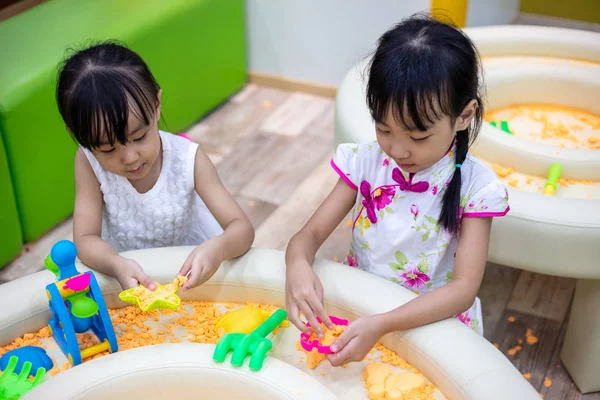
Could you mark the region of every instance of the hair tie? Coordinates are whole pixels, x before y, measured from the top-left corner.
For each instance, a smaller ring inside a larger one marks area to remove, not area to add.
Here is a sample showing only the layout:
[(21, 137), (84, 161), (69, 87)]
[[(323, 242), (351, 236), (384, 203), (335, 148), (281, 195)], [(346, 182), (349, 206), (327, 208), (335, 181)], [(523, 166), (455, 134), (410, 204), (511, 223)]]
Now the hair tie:
[(460, 169), (462, 166), (462, 164), (456, 164), (456, 168)]

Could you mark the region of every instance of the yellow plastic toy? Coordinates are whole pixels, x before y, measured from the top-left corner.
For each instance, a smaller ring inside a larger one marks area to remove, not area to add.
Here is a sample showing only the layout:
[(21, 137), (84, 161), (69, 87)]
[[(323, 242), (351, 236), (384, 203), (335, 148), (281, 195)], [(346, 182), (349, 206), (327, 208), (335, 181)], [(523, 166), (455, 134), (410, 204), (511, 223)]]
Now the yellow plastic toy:
[[(222, 328), (228, 333), (240, 333), (249, 334), (253, 331), (267, 319), (268, 319), (271, 314), (269, 312), (259, 308), (251, 306), (246, 306), (239, 309), (234, 310), (227, 313), (217, 322), (216, 327), (217, 329)], [(289, 323), (286, 319), (280, 326), (283, 327), (289, 327)]]
[(180, 299), (176, 294), (180, 287), (187, 281), (187, 277), (183, 276), (177, 276), (172, 282), (166, 285), (162, 285), (155, 281), (157, 288), (153, 291), (148, 289), (142, 285), (135, 288), (128, 289), (120, 293), (119, 298), (124, 301), (139, 306), (143, 312), (158, 309), (169, 309), (174, 310), (178, 308), (181, 303)]

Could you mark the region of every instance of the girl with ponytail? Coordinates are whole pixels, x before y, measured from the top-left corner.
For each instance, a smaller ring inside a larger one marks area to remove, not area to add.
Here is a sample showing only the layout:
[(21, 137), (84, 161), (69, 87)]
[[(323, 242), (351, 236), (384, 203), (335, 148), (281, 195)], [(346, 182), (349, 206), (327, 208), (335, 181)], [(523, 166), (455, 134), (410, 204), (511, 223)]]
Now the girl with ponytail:
[[(461, 30), (425, 16), (413, 16), (394, 26), (381, 37), (372, 58), (368, 75), (366, 101), (375, 124), (377, 140), (369, 143), (340, 145), (330, 163), (340, 178), (330, 194), (307, 223), (290, 241), (286, 255), (286, 300), (290, 319), (300, 330), (307, 331), (299, 313), (320, 333), (317, 316), (330, 328), (331, 322), (323, 306), (323, 287), (311, 267), (317, 250), (348, 213), (352, 211), (352, 242), (345, 263), (401, 285), (420, 295), (408, 303), (382, 314), (360, 318), (351, 323), (333, 345), (334, 354), (328, 357), (333, 365), (362, 360), (380, 337), (390, 332), (410, 329), (454, 316), (477, 333), (483, 334), (481, 306), (477, 295), (485, 269), (492, 219), (503, 216), (509, 211), (507, 190), (494, 172), (468, 152), (480, 129), (483, 112), (483, 104), (480, 89), (480, 64), (476, 48)], [(360, 296), (369, 296), (369, 288), (365, 287)]]

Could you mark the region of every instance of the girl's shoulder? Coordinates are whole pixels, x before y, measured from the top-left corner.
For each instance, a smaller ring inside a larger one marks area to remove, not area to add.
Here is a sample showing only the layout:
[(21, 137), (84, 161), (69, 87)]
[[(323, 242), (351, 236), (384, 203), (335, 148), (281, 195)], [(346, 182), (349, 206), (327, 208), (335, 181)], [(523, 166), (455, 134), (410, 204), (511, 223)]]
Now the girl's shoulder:
[(339, 145), (334, 156), (334, 160), (337, 159), (344, 160), (347, 162), (351, 162), (361, 167), (362, 170), (369, 169), (380, 164), (387, 158), (387, 156), (380, 147), (378, 142), (375, 140), (373, 141), (356, 144), (347, 143)]
[(461, 205), (464, 209), (464, 216), (503, 216), (509, 211), (508, 200), (508, 192), (506, 187), (492, 168), (487, 165), (481, 160), (475, 156), (468, 154), (462, 168), (461, 185)]
[(468, 153), (462, 168), (462, 173), (463, 183), (471, 182), (480, 181), (485, 183), (494, 181), (501, 182), (495, 171), (491, 167), (487, 165), (480, 159), (472, 154)]
[(363, 158), (366, 157), (370, 157), (379, 155), (382, 151), (379, 144), (376, 140), (366, 142), (362, 143), (345, 143), (339, 144), (337, 148), (337, 152), (348, 154), (352, 154), (354, 156)]
[(106, 172), (94, 155), (91, 151), (85, 148), (80, 145), (77, 150), (75, 156), (75, 168), (79, 169), (84, 166), (85, 166), (86, 160), (89, 165), (98, 179), (100, 180)]
[(358, 144), (346, 143), (338, 145), (337, 149), (333, 158), (331, 164), (335, 171), (352, 187), (358, 187), (362, 180), (367, 179), (378, 171), (378, 167), (384, 164), (387, 157), (380, 147), (377, 141), (372, 141)]
[(197, 146), (197, 144), (189, 139), (183, 136), (160, 130), (159, 129), (159, 134), (163, 143), (163, 150), (175, 151), (182, 150), (187, 150), (191, 146)]
[(193, 166), (197, 152), (199, 148), (198, 144), (183, 136), (163, 131), (159, 131), (160, 136), (163, 144), (163, 161), (167, 159), (176, 159)]

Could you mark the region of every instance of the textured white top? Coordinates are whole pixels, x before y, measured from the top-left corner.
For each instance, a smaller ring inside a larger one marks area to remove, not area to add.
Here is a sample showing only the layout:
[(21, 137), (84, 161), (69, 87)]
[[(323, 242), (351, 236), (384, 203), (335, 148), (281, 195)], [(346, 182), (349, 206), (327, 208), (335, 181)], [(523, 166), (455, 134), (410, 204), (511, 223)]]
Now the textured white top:
[(125, 177), (106, 171), (88, 149), (82, 149), (89, 161), (99, 182), (103, 197), (102, 238), (110, 244), (118, 252), (148, 248), (187, 245), (198, 245), (207, 240), (222, 233), (222, 229), (195, 190), (194, 183), (195, 156), (198, 145), (184, 138), (160, 131), (163, 150), (163, 160), (161, 172), (155, 185), (146, 193), (139, 193)]

